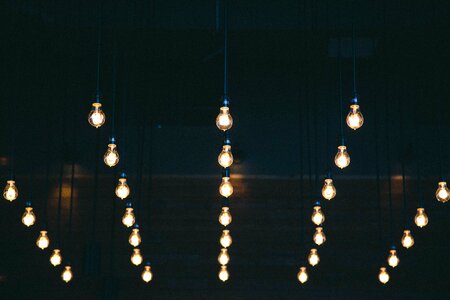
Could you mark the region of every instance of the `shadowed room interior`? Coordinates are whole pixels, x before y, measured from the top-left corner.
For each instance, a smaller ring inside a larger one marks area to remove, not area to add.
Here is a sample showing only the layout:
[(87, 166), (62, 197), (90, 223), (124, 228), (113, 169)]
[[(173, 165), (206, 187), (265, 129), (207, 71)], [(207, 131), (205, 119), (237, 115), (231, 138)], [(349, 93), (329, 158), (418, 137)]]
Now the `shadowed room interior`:
[[(121, 0), (105, 1), (7, 1), (0, 2), (0, 78), (0, 183), (14, 180), (19, 196), (8, 199), (6, 188), (0, 203), (0, 298), (19, 299), (450, 299), (448, 265), (450, 215), (448, 197), (440, 198), (438, 183), (449, 179), (450, 80), (449, 69), (449, 5), (444, 1), (292, 1), (237, 1), (233, 0), (199, 1)], [(131, 206), (140, 231), (143, 262), (136, 266), (129, 261), (134, 247), (128, 243), (132, 227), (124, 227), (123, 214)], [(347, 126), (346, 117), (356, 95), (365, 122), (356, 131)], [(229, 107), (233, 120), (232, 128), (222, 131), (215, 126), (220, 107)], [(218, 263), (223, 230), (230, 230), (233, 243), (227, 247), (230, 263)], [(106, 121), (96, 128), (88, 117), (94, 103), (101, 103)], [(334, 157), (343, 141), (351, 158), (350, 165), (340, 169)], [(103, 156), (112, 142), (121, 156), (117, 165), (107, 166)], [(229, 168), (217, 163), (224, 145), (232, 147), (233, 161)], [(218, 188), (229, 170), (234, 191), (228, 200)], [(332, 200), (323, 199), (324, 180), (332, 178), (337, 193)], [(131, 193), (122, 200), (115, 191), (119, 178), (126, 178)], [(225, 227), (218, 220), (223, 207), (229, 207), (233, 222)], [(313, 224), (312, 214), (318, 200), (326, 221)], [(54, 267), (49, 260), (53, 249), (61, 249), (62, 264)], [(50, 245), (41, 250), (38, 237), (42, 229), (48, 232)], [(23, 216), (25, 207), (33, 207), (35, 222), (29, 226)], [(320, 246), (313, 237), (317, 227), (322, 227), (327, 241)], [(308, 257), (312, 248), (319, 249), (320, 264), (312, 266)], [(400, 261), (393, 269), (387, 258), (394, 245)], [(429, 222), (418, 226), (417, 208), (424, 208)], [(415, 245), (405, 247), (404, 230), (411, 230)], [(145, 283), (143, 271), (150, 262), (152, 278)], [(301, 282), (298, 269), (307, 267), (307, 282)], [(385, 267), (390, 277), (381, 283), (380, 267)], [(70, 279), (63, 272), (68, 264), (72, 271)], [(226, 264), (227, 278), (218, 273)]]

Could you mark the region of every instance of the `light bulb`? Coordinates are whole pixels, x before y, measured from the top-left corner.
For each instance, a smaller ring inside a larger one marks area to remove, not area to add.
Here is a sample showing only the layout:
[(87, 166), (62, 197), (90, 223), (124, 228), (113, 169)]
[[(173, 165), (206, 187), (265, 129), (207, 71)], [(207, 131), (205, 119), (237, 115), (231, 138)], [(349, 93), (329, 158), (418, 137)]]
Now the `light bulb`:
[(66, 282), (67, 283), (71, 280), (73, 276), (72, 271), (70, 266), (65, 266), (65, 268), (61, 276), (62, 280)]
[(221, 152), (218, 157), (218, 164), (224, 168), (230, 167), (232, 165), (233, 161), (233, 156), (231, 150), (231, 146), (229, 145), (223, 145), (223, 148)]
[(22, 216), (22, 222), (25, 226), (29, 227), (35, 224), (36, 219), (33, 209), (30, 205), (28, 205), (25, 207), (25, 211)]
[(333, 199), (336, 195), (336, 189), (333, 183), (333, 180), (329, 178), (328, 178), (326, 179), (325, 179), (323, 188), (322, 189), (322, 195), (325, 199), (329, 200)]
[(232, 243), (232, 238), (229, 232), (229, 230), (223, 230), (222, 234), (220, 238), (220, 244), (223, 246), (221, 247), (228, 248)]
[(3, 192), (3, 195), (5, 199), (11, 202), (17, 199), (19, 194), (18, 195), (18, 190), (15, 184), (15, 181), (13, 180), (8, 180)]
[(127, 179), (122, 177), (123, 178), (120, 178), (117, 186), (115, 190), (115, 193), (117, 197), (123, 200), (124, 199), (128, 197), (130, 193), (130, 189), (127, 183)]
[(403, 247), (407, 248), (407, 249), (413, 246), (414, 244), (414, 239), (410, 231), (411, 230), (404, 230), (404, 233), (401, 239), (401, 244), (402, 242)]
[(415, 216), (414, 220), (416, 225), (421, 228), (426, 226), (428, 223), (428, 217), (426, 213), (424, 208), (417, 208), (417, 213)]
[(388, 257), (387, 261), (389, 265), (390, 266), (394, 268), (398, 265), (400, 261), (397, 255), (397, 253), (395, 249), (392, 249), (389, 251), (390, 253)]
[(306, 267), (300, 267), (299, 271), (297, 275), (298, 281), (303, 284), (304, 283), (308, 280), (308, 275), (306, 269)]
[(387, 272), (385, 267), (381, 267), (379, 273), (378, 278), (381, 283), (386, 284), (388, 282), (390, 277), (389, 276), (388, 272)]
[(362, 126), (364, 122), (364, 118), (360, 110), (359, 105), (355, 104), (351, 104), (353, 105), (350, 105), (350, 110), (346, 118), (346, 122), (349, 127), (354, 130), (358, 129)]
[(320, 259), (317, 251), (318, 250), (313, 248), (313, 249), (310, 250), (310, 254), (308, 256), (308, 261), (311, 266), (313, 266), (317, 265), (320, 261)]
[(224, 197), (228, 198), (229, 196), (233, 194), (233, 187), (230, 181), (230, 178), (228, 177), (223, 177), (219, 189), (220, 194)]
[(447, 186), (447, 182), (439, 182), (438, 184), (438, 188), (436, 192), (436, 197), (438, 201), (443, 203), (447, 202), (450, 198), (450, 191)]
[(322, 224), (325, 220), (325, 217), (321, 209), (321, 206), (319, 205), (317, 205), (313, 207), (313, 213), (311, 217), (312, 222), (316, 225), (318, 226)]
[(133, 208), (129, 207), (127, 207), (125, 212), (122, 218), (122, 222), (126, 227), (130, 227), (134, 225), (135, 221), (135, 217), (134, 215)]
[(92, 108), (90, 112), (88, 117), (88, 121), (93, 127), (98, 128), (104, 124), (105, 122), (105, 115), (101, 108), (101, 103), (96, 102), (92, 104)]
[(109, 145), (108, 143), (108, 148), (104, 155), (104, 161), (107, 166), (112, 167), (116, 166), (119, 162), (119, 153), (118, 153), (116, 144), (112, 143), (110, 143)]
[(144, 265), (144, 270), (141, 275), (143, 281), (147, 282), (147, 283), (151, 281), (153, 276), (150, 265), (146, 265), (145, 267)]
[(229, 111), (229, 108), (227, 107), (222, 107), (220, 108), (220, 112), (218, 115), (216, 119), (216, 125), (220, 130), (224, 131), (228, 130), (232, 127), (233, 123), (233, 119)]
[(62, 258), (61, 253), (59, 249), (54, 249), (50, 258), (50, 261), (53, 266), (57, 266), (61, 264), (62, 260)]
[(226, 265), (222, 265), (218, 275), (219, 279), (223, 282), (227, 281), (229, 278), (229, 273), (227, 269), (227, 266)]
[(232, 216), (230, 210), (229, 212), (229, 207), (222, 207), (222, 210), (219, 216), (219, 223), (224, 226), (228, 226), (232, 221)]
[(226, 248), (222, 248), (220, 253), (218, 257), (218, 260), (219, 264), (223, 265), (227, 265), (230, 260), (230, 258), (228, 254), (228, 252)]
[(130, 259), (132, 263), (133, 264), (137, 266), (141, 264), (143, 260), (143, 258), (140, 252), (140, 249), (136, 248), (134, 249), (133, 250), (133, 254), (132, 254)]
[(47, 248), (49, 246), (50, 242), (48, 235), (47, 236), (47, 231), (43, 230), (39, 232), (41, 233), (40, 234), (36, 241), (36, 245), (41, 249), (43, 250)]
[(141, 237), (139, 233), (139, 229), (137, 228), (133, 228), (131, 233), (129, 237), (129, 243), (134, 247), (136, 247), (140, 245), (141, 241)]
[(321, 227), (317, 227), (315, 232), (313, 236), (313, 240), (315, 243), (316, 244), (320, 246), (321, 245), (326, 242), (326, 237), (323, 231), (323, 228)]
[(342, 145), (340, 146), (338, 146), (338, 151), (335, 157), (335, 162), (336, 166), (342, 169), (346, 167), (350, 164), (350, 157), (347, 151), (347, 150), (346, 146)]

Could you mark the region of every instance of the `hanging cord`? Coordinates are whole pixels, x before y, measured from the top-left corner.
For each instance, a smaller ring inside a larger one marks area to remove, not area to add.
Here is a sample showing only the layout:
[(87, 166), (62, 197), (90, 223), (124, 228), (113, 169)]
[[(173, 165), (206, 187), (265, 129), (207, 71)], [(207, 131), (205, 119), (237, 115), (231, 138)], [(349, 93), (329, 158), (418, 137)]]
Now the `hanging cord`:
[[(403, 215), (405, 224), (405, 228), (408, 228), (408, 224), (407, 209), (408, 208), (407, 201), (406, 185), (405, 168), (405, 153), (402, 153), (403, 151), (400, 152), (401, 168), (402, 183), (403, 203)], [(400, 121), (399, 128), (400, 142), (401, 148), (404, 144), (404, 129), (403, 131), (404, 121), (403, 112), (401, 103), (399, 103), (399, 109)]]
[(92, 220), (91, 237), (93, 241), (95, 240), (97, 220), (96, 219), (97, 215), (97, 211), (98, 193), (99, 168), (99, 162), (98, 158), (99, 154), (99, 135), (100, 131), (96, 131), (95, 152), (95, 156), (94, 154), (95, 160), (94, 181), (94, 195), (92, 203)]
[(353, 0), (352, 15), (352, 50), (353, 70), (353, 91), (354, 97), (356, 100), (357, 96), (356, 75), (356, 57), (355, 38), (355, 1)]
[[(422, 207), (423, 208), (425, 204), (425, 200), (421, 184), (421, 155), (422, 153), (421, 144), (419, 141), (421, 141), (421, 135), (419, 126), (417, 120), (415, 123), (415, 132), (416, 138), (415, 140), (419, 142), (417, 142), (415, 147), (416, 151), (416, 177), (417, 197), (417, 202), (418, 208)], [(419, 114), (420, 108), (418, 102), (416, 105), (416, 119)]]
[[(393, 218), (392, 195), (392, 188), (391, 167), (390, 148), (389, 127), (390, 119), (389, 110), (386, 110), (385, 114), (386, 114), (385, 128), (386, 130), (385, 134), (386, 144), (386, 158), (387, 164), (388, 186), (388, 192), (389, 208), (390, 230), (390, 236), (392, 245), (394, 244), (393, 233)], [(388, 94), (386, 91), (386, 109), (390, 109), (389, 105)], [(386, 90), (388, 89), (387, 84), (386, 82)]]
[(111, 134), (111, 138), (114, 139), (115, 137), (115, 132), (116, 112), (116, 95), (117, 67), (117, 41), (116, 34), (114, 31), (113, 60), (113, 72), (112, 93), (112, 101), (113, 99), (112, 108), (112, 117)]
[(344, 129), (343, 122), (344, 117), (343, 110), (342, 86), (342, 66), (341, 45), (341, 40), (339, 37), (338, 50), (338, 71), (339, 75), (338, 77), (339, 81), (338, 92), (340, 109), (339, 107), (340, 117), (340, 129), (341, 145), (345, 145)]
[(378, 104), (379, 103), (375, 102), (375, 107), (374, 128), (375, 150), (375, 159), (376, 181), (376, 191), (377, 203), (376, 205), (378, 213), (378, 221), (379, 237), (379, 241), (380, 251), (382, 251), (383, 246), (383, 237), (382, 214), (382, 205), (380, 175), (380, 169), (379, 140), (379, 136), (378, 132), (379, 126), (379, 109)]
[(97, 64), (96, 85), (96, 101), (99, 102), (100, 100), (100, 75), (101, 55), (102, 34), (102, 16), (103, 4), (103, 0), (101, 0), (100, 2), (99, 0), (98, 15), (98, 23), (97, 44)]
[(224, 0), (224, 91), (223, 89), (224, 97), (224, 105), (227, 104), (225, 101), (228, 101), (228, 1)]

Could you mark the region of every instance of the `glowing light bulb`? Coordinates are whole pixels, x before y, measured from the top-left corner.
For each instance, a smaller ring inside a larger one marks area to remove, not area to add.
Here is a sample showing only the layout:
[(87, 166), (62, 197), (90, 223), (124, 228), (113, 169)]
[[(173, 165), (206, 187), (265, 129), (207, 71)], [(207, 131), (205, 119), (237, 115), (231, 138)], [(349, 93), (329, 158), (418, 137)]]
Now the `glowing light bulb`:
[(325, 179), (323, 188), (322, 189), (322, 195), (325, 199), (329, 200), (333, 199), (336, 195), (336, 189), (333, 183), (333, 180), (329, 178), (328, 178), (326, 179)]
[(317, 265), (320, 261), (320, 259), (317, 251), (318, 250), (313, 248), (313, 249), (310, 250), (310, 254), (308, 256), (308, 261), (311, 266), (313, 266)]
[(233, 194), (233, 187), (230, 181), (230, 178), (228, 177), (223, 177), (219, 189), (220, 194), (224, 197), (228, 198), (229, 196)]
[(66, 282), (67, 283), (71, 280), (73, 276), (72, 271), (70, 266), (65, 266), (65, 268), (61, 276), (62, 280)]
[(134, 211), (133, 208), (129, 207), (127, 207), (125, 212), (122, 218), (122, 222), (126, 227), (130, 227), (134, 225), (135, 221)]
[(397, 253), (396, 249), (392, 249), (389, 251), (390, 253), (387, 260), (389, 266), (393, 267), (394, 268), (398, 265), (400, 261), (397, 255)]
[(316, 204), (313, 208), (313, 213), (311, 217), (312, 222), (316, 225), (318, 226), (322, 224), (325, 220), (325, 216), (322, 211), (320, 205)]
[(47, 236), (47, 231), (43, 230), (39, 232), (41, 233), (40, 234), (36, 241), (36, 245), (41, 249), (43, 250), (47, 248), (49, 246), (50, 242), (48, 235)]
[(450, 198), (450, 191), (447, 186), (447, 182), (439, 182), (438, 184), (438, 188), (436, 192), (436, 199), (440, 202), (444, 203), (448, 201)]
[(220, 108), (220, 112), (218, 115), (216, 119), (216, 125), (220, 130), (224, 131), (228, 130), (232, 127), (233, 123), (233, 119), (229, 111), (229, 108), (227, 107), (222, 107)]
[(127, 183), (127, 179), (123, 177), (121, 177), (115, 190), (115, 193), (117, 197), (123, 200), (124, 199), (128, 197), (130, 193), (130, 189)]
[(104, 124), (105, 122), (105, 115), (101, 108), (102, 104), (97, 102), (92, 104), (92, 108), (90, 112), (88, 117), (88, 121), (92, 127), (98, 128)]
[(229, 145), (223, 145), (223, 148), (221, 152), (218, 157), (218, 164), (224, 168), (230, 167), (232, 165), (233, 161), (233, 156), (231, 150), (231, 146)]
[(355, 104), (351, 104), (353, 105), (350, 105), (350, 110), (346, 118), (346, 122), (349, 127), (354, 130), (358, 129), (362, 126), (364, 122), (364, 118), (360, 110), (360, 109), (359, 105)]
[(18, 190), (15, 184), (15, 181), (13, 180), (8, 180), (3, 192), (3, 197), (7, 200), (11, 202), (17, 199), (19, 194), (18, 195)]
[(407, 248), (407, 249), (413, 246), (414, 244), (414, 239), (410, 231), (411, 230), (404, 230), (404, 233), (401, 239), (401, 244), (402, 242), (403, 247)]
[(232, 221), (232, 216), (230, 210), (229, 212), (229, 207), (222, 207), (222, 210), (219, 216), (219, 223), (224, 226), (228, 226)]
[(323, 228), (321, 227), (317, 227), (315, 232), (313, 236), (313, 240), (315, 243), (316, 244), (320, 246), (321, 245), (326, 242), (326, 237), (323, 231)]
[(143, 260), (143, 258), (140, 252), (140, 249), (136, 248), (134, 249), (133, 250), (133, 254), (132, 254), (130, 259), (132, 263), (133, 264), (137, 266), (141, 264)]
[(104, 155), (104, 161), (107, 166), (112, 167), (116, 166), (119, 162), (120, 157), (118, 152), (116, 144), (113, 142), (109, 144), (108, 143), (108, 148)]
[(151, 269), (151, 267), (148, 263), (145, 267), (144, 265), (144, 270), (141, 275), (143, 281), (147, 282), (147, 283), (151, 281), (153, 276)]
[(227, 265), (229, 263), (230, 259), (228, 252), (226, 248), (222, 248), (220, 253), (218, 257), (218, 260), (219, 264), (223, 265)]
[(228, 248), (232, 243), (232, 238), (229, 232), (229, 230), (223, 230), (222, 234), (220, 238), (220, 244), (223, 246), (221, 247)]
[(297, 275), (298, 281), (303, 284), (304, 283), (308, 280), (308, 275), (306, 269), (306, 267), (300, 267), (299, 271)]
[(381, 283), (386, 284), (389, 280), (390, 277), (389, 276), (388, 272), (387, 272), (385, 267), (381, 267), (378, 275), (378, 278)]
[(229, 278), (229, 273), (227, 269), (227, 266), (226, 265), (222, 265), (218, 275), (219, 279), (223, 282), (227, 281)]
[(139, 232), (139, 228), (133, 228), (131, 233), (129, 237), (129, 244), (135, 247), (139, 246), (141, 242), (141, 237)]
[(62, 260), (62, 258), (61, 253), (59, 249), (54, 249), (50, 258), (50, 261), (53, 266), (57, 266), (61, 264)]
[(22, 222), (25, 226), (29, 227), (35, 224), (36, 219), (33, 209), (29, 203), (28, 202), (26, 208), (25, 206), (25, 211), (22, 216)]
[(338, 151), (335, 157), (335, 162), (336, 166), (342, 169), (346, 167), (350, 164), (350, 157), (346, 149), (347, 149), (346, 146), (342, 145), (340, 146), (338, 146)]
[(417, 213), (415, 216), (414, 220), (416, 225), (421, 228), (426, 226), (428, 223), (428, 217), (426, 213), (424, 208), (417, 208)]

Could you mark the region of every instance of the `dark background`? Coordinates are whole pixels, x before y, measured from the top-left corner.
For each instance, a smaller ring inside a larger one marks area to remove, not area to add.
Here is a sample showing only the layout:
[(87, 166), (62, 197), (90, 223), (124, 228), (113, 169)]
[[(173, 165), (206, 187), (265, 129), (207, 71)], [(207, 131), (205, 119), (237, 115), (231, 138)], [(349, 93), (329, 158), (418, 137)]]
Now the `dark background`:
[[(213, 123), (220, 105), (223, 81), (222, 32), (217, 26), (216, 1), (104, 1), (100, 88), (107, 124), (96, 130), (86, 122), (96, 90), (98, 4), (94, 1), (2, 1), (0, 2), (0, 102), (0, 131), (1, 181), (7, 181), (12, 164), (21, 196), (13, 203), (0, 200), (0, 295), (20, 299), (42, 298), (93, 299), (155, 298), (160, 299), (291, 299), (363, 299), (374, 298), (443, 299), (449, 297), (448, 252), (449, 207), (436, 201), (434, 195), (439, 177), (448, 177), (449, 117), (449, 9), (447, 1), (229, 1), (229, 43), (231, 111), (235, 122), (231, 134), (236, 162), (231, 168), (235, 192), (231, 199), (233, 244), (230, 250), (230, 280), (224, 284), (217, 280), (220, 227), (217, 221), (221, 203), (217, 190), (221, 174), (216, 161), (223, 137)], [(341, 44), (344, 111), (352, 97), (351, 30), (353, 11), (356, 26), (357, 78), (360, 103), (367, 123), (356, 133), (344, 127), (352, 165), (341, 172), (331, 163), (339, 140), (338, 49)], [(129, 264), (131, 249), (127, 242), (129, 231), (119, 222), (125, 205), (113, 196), (118, 170), (126, 168), (144, 240), (142, 248), (145, 259), (152, 261), (154, 278), (148, 285), (139, 278), (142, 270)], [(311, 246), (312, 224), (309, 219), (312, 203), (318, 198), (323, 177), (331, 164), (339, 196), (325, 205), (327, 243), (319, 250), (321, 261), (303, 287), (295, 277)], [(388, 205), (388, 152), (391, 160), (394, 215), (392, 233), (397, 247), (405, 224), (411, 223), (418, 201), (424, 201), (431, 223), (423, 229), (411, 227), (417, 243), (409, 251), (400, 250), (400, 266), (390, 271), (391, 281), (384, 287), (377, 280), (378, 268), (385, 262), (391, 238)], [(71, 260), (75, 279), (66, 286), (59, 277), (62, 270), (49, 265), (50, 250), (42, 251), (35, 246), (35, 239), (46, 218), (51, 242), (58, 240), (57, 209), (60, 166), (63, 164), (61, 246), (64, 257)], [(120, 167), (111, 171), (101, 160), (111, 134), (114, 52), (117, 71), (116, 136), (121, 157)], [(39, 222), (28, 230), (20, 221), (24, 202), (31, 199)], [(69, 234), (70, 178), (72, 160), (75, 168), (72, 234)], [(407, 211), (403, 210), (401, 162), (405, 163)], [(377, 189), (377, 168), (382, 179)], [(423, 180), (417, 181), (418, 166)]]

